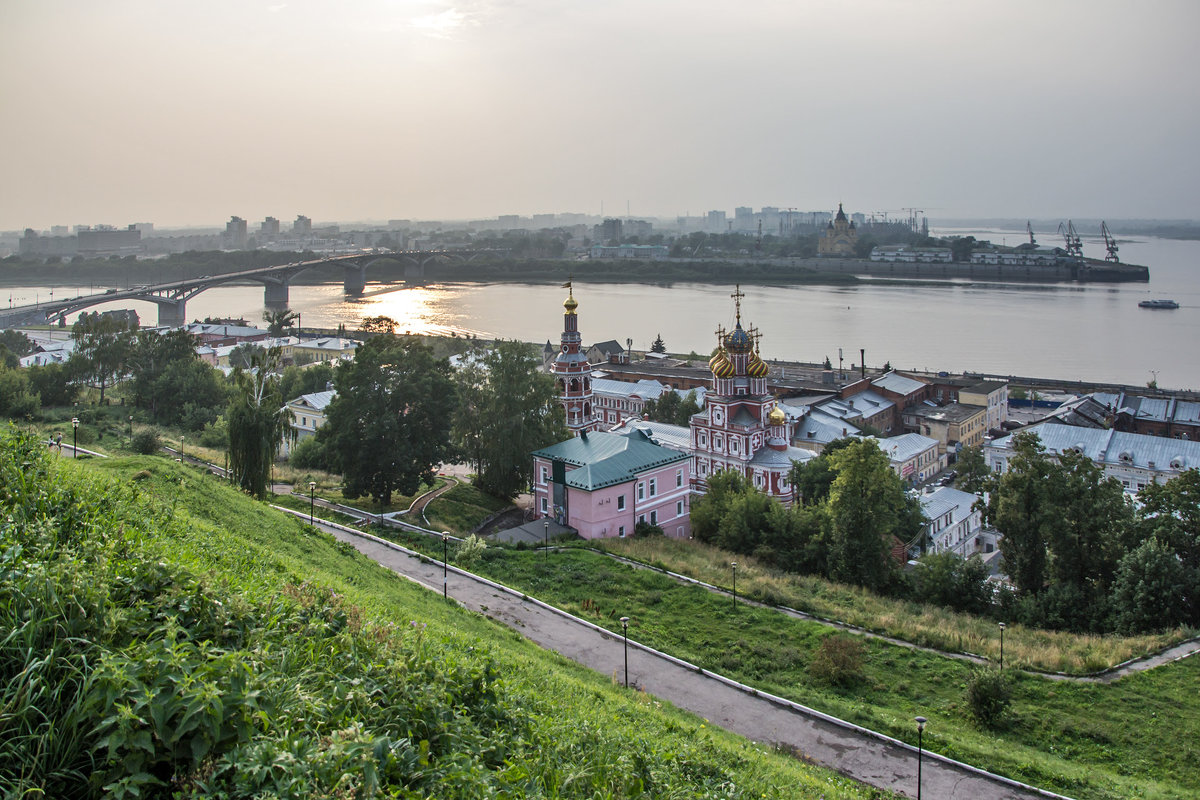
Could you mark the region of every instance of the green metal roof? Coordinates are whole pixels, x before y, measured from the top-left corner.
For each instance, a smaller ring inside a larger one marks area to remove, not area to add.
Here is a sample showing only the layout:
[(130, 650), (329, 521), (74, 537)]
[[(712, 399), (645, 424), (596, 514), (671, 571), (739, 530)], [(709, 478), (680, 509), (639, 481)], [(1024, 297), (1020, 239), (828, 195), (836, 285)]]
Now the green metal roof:
[(633, 480), (638, 473), (689, 459), (688, 454), (654, 444), (639, 430), (626, 435), (598, 432), (575, 438), (532, 452), (533, 456), (555, 461), (560, 461), (578, 468), (567, 472), (565, 484), (588, 492)]

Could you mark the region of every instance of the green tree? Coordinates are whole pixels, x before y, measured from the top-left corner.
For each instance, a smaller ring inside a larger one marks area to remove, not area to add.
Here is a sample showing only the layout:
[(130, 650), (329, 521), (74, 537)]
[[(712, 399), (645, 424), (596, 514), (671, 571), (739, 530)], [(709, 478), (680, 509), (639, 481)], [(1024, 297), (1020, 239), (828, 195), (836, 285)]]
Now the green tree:
[(875, 440), (865, 439), (852, 443), (829, 456), (830, 466), (836, 475), (826, 501), (831, 529), (829, 560), (830, 577), (839, 581), (857, 584), (876, 591), (884, 591), (894, 583), (898, 567), (891, 555), (895, 536), (906, 536), (909, 532), (900, 528), (901, 519), (910, 518), (909, 498), (900, 479), (892, 470), (886, 455), (880, 450)]
[(672, 390), (666, 388), (657, 400), (647, 402), (643, 412), (652, 420), (669, 424), (679, 424), (678, 420), (682, 401), (679, 395)]
[(513, 341), (498, 343), (477, 368), (469, 365), (458, 373), (455, 381), (459, 402), (453, 425), (454, 438), (476, 469), (476, 485), (496, 497), (511, 498), (528, 487), (532, 479), (532, 451), (569, 438), (554, 379), (542, 371), (540, 359), (528, 345)]
[(0, 332), (0, 345), (6, 348), (18, 357), (23, 357), (32, 353), (34, 349), (34, 345), (27, 335), (21, 331), (9, 329)]
[[(138, 331), (129, 359), (134, 406), (150, 411), (152, 417), (157, 418), (160, 406), (164, 403), (170, 403), (174, 399), (164, 394), (171, 388), (161, 382), (162, 376), (171, 365), (180, 362), (200, 361), (195, 351), (196, 338), (185, 330), (177, 329), (160, 334), (156, 332)], [(212, 368), (205, 365), (209, 372), (213, 372)]]
[(844, 437), (828, 443), (819, 455), (805, 462), (795, 462), (789, 473), (789, 482), (794, 488), (801, 503), (809, 506), (821, 503), (828, 497), (830, 489), (836, 476), (830, 464), (829, 458), (835, 453), (859, 440), (859, 437)]
[(1129, 635), (1167, 629), (1186, 624), (1194, 624), (1195, 592), (1200, 587), (1170, 546), (1156, 538), (1150, 538), (1122, 559), (1115, 579), (1112, 596), (1113, 624), (1118, 632)]
[(972, 446), (961, 449), (956, 464), (958, 475), (957, 484), (959, 488), (966, 492), (977, 493), (983, 489), (990, 472), (987, 466), (980, 446)]
[(282, 309), (269, 309), (263, 312), (263, 321), (268, 324), (268, 332), (271, 337), (282, 337), (285, 329), (294, 328), (300, 316), (297, 313), (286, 308)]
[[(1177, 616), (1193, 627), (1200, 626), (1200, 469), (1191, 468), (1162, 484), (1151, 484), (1139, 493), (1140, 508), (1137, 521), (1126, 537), (1126, 546), (1136, 548), (1138, 541), (1157, 540), (1168, 549), (1181, 568), (1182, 591), (1173, 595), (1176, 607), (1172, 611), (1172, 617)], [(1121, 604), (1116, 600), (1113, 610), (1121, 612)]]
[(431, 350), (413, 337), (396, 338), (384, 336), (374, 338), (358, 349), (355, 360), (341, 365), (335, 374), (336, 396), (327, 408), (327, 421), (318, 432), (331, 458), (336, 460), (345, 481), (343, 492), (349, 499), (367, 495), (384, 505), (390, 504), (392, 493), (414, 494), (423, 482), (432, 481), (435, 468), (449, 451), (449, 431), (455, 403), (454, 387), (447, 361), (435, 359)]
[(1053, 526), (1057, 523), (1050, 484), (1053, 466), (1045, 454), (1042, 444), (1035, 434), (1024, 432), (1013, 437), (1013, 455), (1005, 472), (988, 480), (989, 499), (984, 511), (986, 521), (1004, 534), (1000, 544), (1005, 570), (1020, 595), (1036, 594), (1043, 590), (1047, 579), (1048, 545)]
[(988, 569), (977, 554), (965, 560), (950, 551), (936, 554), (927, 554), (918, 561), (912, 575), (914, 595), (920, 601), (975, 614), (985, 613), (991, 603), (991, 592), (987, 581)]
[(376, 316), (371, 316), (362, 318), (359, 326), (360, 331), (365, 332), (387, 334), (394, 334), (397, 326), (396, 321), (389, 316), (381, 315)]
[(38, 394), (44, 407), (59, 407), (72, 405), (78, 395), (78, 386), (68, 361), (67, 364), (50, 363), (43, 366), (33, 366), (26, 369), (32, 391)]
[(251, 371), (235, 370), (233, 377), (237, 391), (228, 411), (230, 469), (235, 483), (254, 497), (264, 497), (268, 493), (271, 465), (279, 445), (293, 430), (290, 425), (292, 416), (278, 390), (278, 378), (275, 372), (279, 365), (280, 355), (278, 349), (273, 348), (256, 357)]
[(41, 398), (32, 388), (28, 377), (24, 370), (10, 368), (0, 363), (0, 416), (16, 419), (28, 419), (38, 414), (41, 407)]
[(294, 366), (289, 366), (284, 369), (281, 380), (280, 390), (283, 397), (289, 401), (302, 395), (324, 391), (331, 387), (334, 379), (334, 368), (329, 362), (319, 362), (306, 367)]
[(72, 329), (72, 336), (76, 344), (72, 359), (79, 359), (78, 365), (79, 372), (95, 383), (100, 391), (100, 403), (104, 402), (106, 388), (124, 369), (134, 346), (134, 331), (127, 320), (111, 315), (103, 315), (97, 312), (81, 314)]
[(229, 353), (228, 362), (230, 367), (236, 369), (250, 369), (257, 356), (260, 360), (265, 349), (262, 345), (251, 342), (246, 342), (237, 346)]
[(682, 426), (688, 426), (690, 423), (690, 418), (701, 410), (694, 390), (688, 392), (683, 398), (679, 406), (676, 417), (676, 424)]
[(667, 352), (665, 343), (660, 332), (650, 347), (651, 352), (659, 354), (664, 354)]

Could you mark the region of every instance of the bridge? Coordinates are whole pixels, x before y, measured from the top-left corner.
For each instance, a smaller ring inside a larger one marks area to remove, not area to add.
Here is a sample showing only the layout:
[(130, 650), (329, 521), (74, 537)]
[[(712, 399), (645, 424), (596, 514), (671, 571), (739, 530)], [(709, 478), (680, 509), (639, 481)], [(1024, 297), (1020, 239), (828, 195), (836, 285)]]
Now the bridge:
[(268, 308), (284, 308), (288, 304), (290, 283), (299, 274), (310, 269), (334, 265), (343, 267), (343, 284), (346, 294), (357, 295), (365, 290), (367, 269), (380, 261), (398, 261), (405, 264), (404, 278), (409, 279), (423, 278), (427, 264), (437, 260), (469, 262), (482, 255), (508, 253), (503, 250), (415, 250), (411, 251), (382, 251), (325, 257), (318, 259), (149, 285), (141, 285), (122, 290), (114, 289), (78, 297), (0, 309), (0, 326), (56, 323), (77, 312), (96, 305), (123, 300), (139, 300), (154, 303), (158, 308), (158, 326), (178, 327), (186, 322), (186, 302), (207, 289), (227, 283), (249, 280), (264, 283), (264, 305)]

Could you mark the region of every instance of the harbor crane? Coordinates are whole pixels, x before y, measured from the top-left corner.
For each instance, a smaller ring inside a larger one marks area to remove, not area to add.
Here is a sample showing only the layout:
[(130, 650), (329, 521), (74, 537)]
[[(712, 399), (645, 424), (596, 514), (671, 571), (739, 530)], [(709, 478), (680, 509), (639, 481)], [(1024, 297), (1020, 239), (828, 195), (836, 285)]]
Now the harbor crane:
[(1031, 246), (1036, 246), (1037, 243), (1035, 239), (1033, 229), (1032, 231), (1031, 221), (1027, 220), (1027, 231), (1029, 238)]
[(1102, 221), (1101, 232), (1104, 240), (1107, 253), (1105, 257), (1105, 261), (1112, 262), (1119, 262), (1118, 247), (1115, 239), (1108, 228), (1105, 221)]
[(1080, 237), (1073, 225), (1073, 221), (1069, 220), (1065, 225), (1060, 222), (1058, 229), (1058, 233), (1064, 237), (1065, 246), (1065, 250), (1068, 256), (1082, 258), (1082, 246)]
[(908, 212), (908, 221), (910, 229), (913, 234), (917, 234), (919, 232), (918, 228), (917, 215), (926, 213), (923, 209), (907, 207), (900, 209), (907, 212)]

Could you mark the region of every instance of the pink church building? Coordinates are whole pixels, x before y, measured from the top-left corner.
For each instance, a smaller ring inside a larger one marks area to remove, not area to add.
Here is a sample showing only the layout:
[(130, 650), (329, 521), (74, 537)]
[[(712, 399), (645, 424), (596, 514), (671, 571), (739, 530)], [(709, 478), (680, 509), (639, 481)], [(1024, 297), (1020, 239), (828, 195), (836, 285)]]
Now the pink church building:
[(642, 431), (635, 430), (621, 434), (583, 431), (576, 437), (534, 452), (534, 479), (533, 494), (536, 512), (573, 528), (585, 539), (631, 536), (638, 522), (659, 526), (668, 537), (685, 539), (691, 536), (690, 511), (691, 459), (689, 454), (654, 444)]

